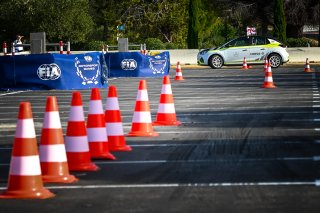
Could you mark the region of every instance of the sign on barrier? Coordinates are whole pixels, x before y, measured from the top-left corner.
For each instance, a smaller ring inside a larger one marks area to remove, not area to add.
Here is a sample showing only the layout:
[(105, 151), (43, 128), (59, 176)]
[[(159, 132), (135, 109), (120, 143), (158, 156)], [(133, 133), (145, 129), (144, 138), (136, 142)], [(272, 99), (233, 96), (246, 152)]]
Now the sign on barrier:
[(167, 75), (169, 74), (170, 66), (170, 56), (168, 51), (166, 51), (154, 56), (144, 55), (138, 52), (126, 52), (106, 53), (105, 56), (108, 67), (109, 73), (109, 77), (155, 77)]
[(0, 57), (0, 88), (3, 89), (27, 90), (52, 89), (77, 89), (100, 88), (107, 88), (107, 76), (106, 71), (102, 65), (103, 61), (100, 52), (93, 52), (91, 53), (67, 55), (57, 54), (43, 54), (21, 55)]

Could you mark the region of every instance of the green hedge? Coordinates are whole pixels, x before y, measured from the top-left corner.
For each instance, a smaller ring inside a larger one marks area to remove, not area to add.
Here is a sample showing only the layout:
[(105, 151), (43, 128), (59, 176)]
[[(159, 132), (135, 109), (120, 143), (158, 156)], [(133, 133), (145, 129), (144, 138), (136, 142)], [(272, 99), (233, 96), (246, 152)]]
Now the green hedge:
[(318, 41), (316, 40), (303, 37), (304, 38), (289, 38), (287, 39), (287, 43), (288, 47), (309, 47), (307, 46), (313, 47), (317, 47), (318, 45)]

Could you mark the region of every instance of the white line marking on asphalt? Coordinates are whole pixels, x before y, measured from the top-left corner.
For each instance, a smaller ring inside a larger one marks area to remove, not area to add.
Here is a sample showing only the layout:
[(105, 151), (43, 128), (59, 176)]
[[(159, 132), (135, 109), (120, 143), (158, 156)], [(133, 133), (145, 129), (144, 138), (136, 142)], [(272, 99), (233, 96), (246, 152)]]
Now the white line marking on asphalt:
[[(115, 189), (128, 188), (166, 188), (189, 187), (223, 187), (246, 186), (291, 186), (308, 185), (312, 185), (319, 186), (320, 184), (320, 180), (317, 180), (313, 181), (303, 181), (289, 182), (291, 181), (283, 182), (239, 182), (229, 183), (225, 182), (219, 183), (185, 183), (187, 184), (179, 183), (175, 183), (153, 184), (121, 184), (99, 185), (77, 185), (71, 186), (73, 185), (57, 186), (46, 186), (47, 189), (59, 190), (60, 189), (100, 189), (111, 188)], [(5, 190), (8, 188), (6, 187), (0, 187), (0, 190)]]
[(0, 96), (5, 96), (15, 94), (22, 93), (26, 91), (15, 91), (17, 92), (12, 92), (8, 93), (0, 94)]
[[(262, 161), (318, 161), (318, 156), (313, 156), (315, 157), (292, 157), (266, 158), (262, 158), (242, 159), (238, 158), (224, 159), (214, 159), (194, 160), (151, 160), (145, 161), (141, 160), (131, 161), (95, 161), (94, 160), (95, 164), (101, 165), (124, 164), (152, 164), (177, 163), (202, 163), (223, 162), (232, 162), (230, 161), (239, 162), (250, 162), (255, 161), (253, 162)], [(9, 164), (7, 163), (2, 163), (0, 166), (9, 166)]]

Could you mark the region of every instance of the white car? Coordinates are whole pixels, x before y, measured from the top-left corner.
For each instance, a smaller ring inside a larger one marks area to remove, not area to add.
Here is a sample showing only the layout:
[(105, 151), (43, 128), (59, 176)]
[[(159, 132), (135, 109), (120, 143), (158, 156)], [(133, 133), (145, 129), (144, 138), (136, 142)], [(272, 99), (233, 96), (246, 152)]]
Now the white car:
[(209, 65), (211, 68), (216, 69), (220, 68), (224, 65), (242, 65), (245, 57), (248, 65), (259, 64), (264, 64), (265, 57), (267, 57), (269, 61), (272, 68), (276, 68), (285, 63), (289, 61), (289, 55), (287, 51), (285, 46), (280, 42), (268, 37), (256, 36), (250, 36), (248, 37), (241, 37), (234, 39), (219, 47), (215, 48), (205, 49), (200, 51), (197, 56), (197, 61), (199, 65)]

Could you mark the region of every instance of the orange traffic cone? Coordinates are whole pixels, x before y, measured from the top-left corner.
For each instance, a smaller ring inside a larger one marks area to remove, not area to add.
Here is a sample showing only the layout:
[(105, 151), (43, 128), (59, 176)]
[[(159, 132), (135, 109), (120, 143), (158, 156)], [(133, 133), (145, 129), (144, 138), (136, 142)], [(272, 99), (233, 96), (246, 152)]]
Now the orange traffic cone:
[(73, 176), (69, 174), (69, 171), (65, 148), (63, 135), (58, 108), (56, 97), (52, 96), (47, 97), (46, 108), (44, 119), (39, 150), (40, 159), (40, 163), (42, 171), (42, 178), (44, 182), (57, 183), (72, 183), (77, 181), (78, 179)]
[(158, 133), (157, 133), (153, 131), (153, 127), (151, 121), (151, 116), (149, 103), (146, 80), (141, 80), (139, 86), (138, 93), (137, 93), (135, 109), (132, 121), (132, 126), (131, 130), (128, 134), (128, 136), (158, 136)]
[(242, 69), (246, 69), (244, 70), (249, 69), (246, 61), (246, 57), (244, 57)]
[(270, 63), (268, 63), (268, 69), (265, 75), (265, 78), (264, 83), (262, 87), (263, 88), (276, 88), (276, 87), (273, 83), (272, 73)]
[(39, 199), (43, 199), (50, 198), (56, 196), (51, 192), (43, 187), (43, 183), (41, 175), (41, 169), (37, 145), (37, 143), (32, 114), (31, 105), (29, 102), (21, 102), (19, 112), (15, 136), (11, 159), (8, 182), (8, 187), (6, 191), (0, 196), (0, 198), (4, 198)]
[(176, 68), (176, 73), (175, 80), (178, 81), (185, 80), (182, 75), (182, 72), (180, 63), (178, 60)]
[(309, 61), (307, 57), (306, 59), (306, 62), (304, 70), (304, 72), (313, 72), (310, 67)]
[(84, 116), (82, 101), (80, 92), (73, 92), (72, 100), (71, 104), (71, 108), (68, 120), (67, 129), (65, 140), (67, 156), (68, 163), (70, 171), (96, 171), (100, 168), (95, 165), (95, 164), (91, 162), (91, 157), (89, 149), (88, 140)]
[(87, 123), (87, 127), (89, 146), (90, 151), (91, 155), (91, 158), (104, 159), (115, 160), (116, 158), (109, 151), (109, 146), (106, 126), (105, 122), (105, 118), (99, 88), (93, 88), (91, 92), (91, 96), (89, 104)]
[(108, 96), (106, 102), (106, 108), (105, 112), (106, 126), (108, 136), (109, 144), (109, 149), (112, 151), (131, 151), (132, 149), (130, 146), (126, 145), (125, 137), (123, 132), (123, 128), (121, 114), (119, 106), (116, 88), (115, 86), (111, 85), (110, 87), (109, 85)]
[(264, 72), (267, 72), (268, 68), (268, 59), (269, 58), (265, 57), (264, 62)]
[(158, 110), (155, 123), (154, 121), (152, 125), (169, 125), (176, 126), (181, 124), (181, 122), (176, 119), (176, 116), (174, 102), (169, 76), (164, 76), (163, 81), (163, 83), (160, 98), (160, 104), (159, 102)]

